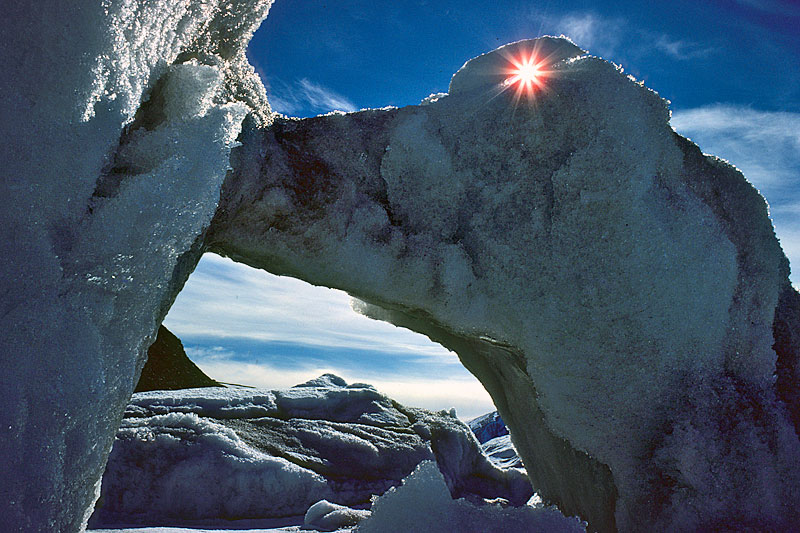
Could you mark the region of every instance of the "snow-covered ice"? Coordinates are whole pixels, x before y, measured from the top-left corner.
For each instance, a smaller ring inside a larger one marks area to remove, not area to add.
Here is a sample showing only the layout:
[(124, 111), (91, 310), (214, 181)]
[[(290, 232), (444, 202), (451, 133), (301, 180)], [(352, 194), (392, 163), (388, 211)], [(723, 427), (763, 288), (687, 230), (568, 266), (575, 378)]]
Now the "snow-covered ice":
[[(365, 384), (349, 384), (333, 375), (328, 374), (289, 389), (277, 390), (209, 387), (171, 391), (152, 391), (134, 394), (116, 437), (103, 480), (100, 501), (89, 525), (97, 527), (131, 524), (168, 526), (191, 525), (204, 521), (277, 518), (304, 515), (312, 504), (323, 500), (342, 505), (367, 505), (372, 497), (396, 485), (422, 461), (436, 460), (454, 496), (479, 500), (501, 498), (522, 506), (533, 493), (523, 472), (499, 469), (487, 460), (466, 424), (448, 414), (404, 407)], [(343, 511), (325, 519), (320, 506), (309, 516), (316, 525), (333, 524), (359, 515)]]
[(489, 413), (479, 416), (469, 421), (468, 425), (479, 442), (482, 444), (497, 437), (503, 436), (508, 434), (508, 430), (497, 410)]
[[(3, 368), (0, 384), (0, 451), (4, 492), (0, 512), (10, 530), (78, 531), (87, 519), (115, 432), (158, 325), (202, 253), (209, 249), (257, 267), (350, 292), (363, 313), (420, 331), (455, 351), (491, 394), (536, 489), (568, 515), (577, 514), (599, 529), (789, 528), (800, 524), (800, 430), (800, 340), (795, 334), (800, 308), (763, 199), (735, 168), (700, 151), (670, 128), (668, 103), (614, 66), (556, 37), (513, 43), (468, 62), (453, 78), (449, 94), (426, 99), (423, 105), (296, 120), (271, 116), (263, 87), (245, 57), (246, 43), (270, 7), (270, 0), (235, 2), (119, 2), (49, 0), (4, 6), (0, 90), (3, 178), (0, 189)], [(549, 60), (547, 84), (532, 102), (518, 99), (491, 68), (530, 48)], [(190, 411), (162, 413), (165, 433), (193, 431), (201, 448), (224, 434)], [(253, 460), (227, 432), (229, 464)], [(292, 409), (308, 409), (307, 398), (274, 397)], [(394, 413), (377, 411), (373, 427), (396, 422)], [(455, 483), (460, 462), (456, 452), (444, 480)], [(135, 424), (122, 430), (140, 435)]]
[[(787, 262), (775, 237), (764, 200), (735, 168), (707, 155), (671, 129), (667, 102), (610, 63), (588, 55), (565, 39), (545, 38), (511, 44), (468, 62), (452, 79), (450, 93), (414, 106), (300, 120), (279, 118), (267, 129), (245, 129), (206, 241), (212, 250), (252, 266), (342, 289), (361, 300), (360, 312), (421, 332), (454, 351), (491, 394), (537, 491), (569, 514), (579, 514), (598, 529), (691, 528), (706, 523), (709, 507), (723, 524), (782, 524), (799, 522), (798, 510), (786, 503), (800, 498), (800, 444), (785, 407), (795, 396), (775, 388), (774, 375), (784, 382), (798, 364), (796, 345), (778, 354), (773, 348), (776, 307), (797, 314), (780, 296), (790, 290)], [(546, 85), (533, 102), (521, 101), (490, 71), (531, 50), (548, 59)]]
[(433, 463), (425, 462), (419, 465), (400, 487), (392, 489), (375, 501), (371, 509), (371, 515), (359, 523), (355, 531), (362, 533), (403, 533), (411, 531), (423, 533), (473, 532), (492, 533), (504, 533), (512, 531), (522, 533), (561, 533), (585, 531), (585, 525), (575, 518), (567, 518), (556, 509), (541, 506), (503, 507), (493, 504), (479, 506), (462, 499), (452, 500), (441, 474)]

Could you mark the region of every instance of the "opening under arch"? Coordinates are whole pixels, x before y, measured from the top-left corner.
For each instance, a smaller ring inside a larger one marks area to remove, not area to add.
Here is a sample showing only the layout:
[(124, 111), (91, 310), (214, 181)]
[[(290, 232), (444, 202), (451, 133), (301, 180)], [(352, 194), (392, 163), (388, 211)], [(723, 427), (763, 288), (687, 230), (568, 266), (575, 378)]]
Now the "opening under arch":
[(493, 410), (494, 405), (480, 382), (463, 367), (456, 354), (420, 334), (358, 314), (350, 307), (350, 297), (342, 291), (311, 285), (303, 281), (258, 270), (211, 253), (206, 253), (180, 293), (163, 324), (182, 340), (187, 354), (207, 375), (218, 381), (268, 388), (287, 388), (326, 373), (334, 373), (349, 382), (366, 382), (405, 405), (435, 410), (455, 408), (459, 417), (466, 420)]

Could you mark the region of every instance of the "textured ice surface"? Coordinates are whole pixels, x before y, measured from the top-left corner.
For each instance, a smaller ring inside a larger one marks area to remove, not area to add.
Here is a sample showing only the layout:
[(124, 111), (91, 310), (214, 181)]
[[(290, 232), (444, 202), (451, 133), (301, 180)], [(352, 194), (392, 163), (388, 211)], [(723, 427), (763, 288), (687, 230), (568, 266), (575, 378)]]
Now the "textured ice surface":
[(495, 465), (501, 468), (525, 468), (513, 444), (507, 428), (498, 413), (495, 411), (478, 417), (468, 422), (468, 425), (479, 442), (484, 453)]
[(321, 500), (310, 507), (304, 517), (304, 526), (323, 531), (332, 531), (349, 526), (353, 526), (363, 520), (370, 515), (370, 511), (352, 509), (345, 506), (330, 503), (326, 500)]
[[(611, 64), (583, 54), (574, 44), (554, 38), (513, 44), (469, 62), (453, 77), (450, 94), (427, 99), (425, 105), (271, 123), (263, 89), (243, 54), (248, 38), (269, 7), (269, 0), (235, 2), (8, 2), (3, 5), (0, 149), (4, 178), (0, 183), (3, 369), (0, 385), (0, 452), (4, 485), (0, 513), (8, 530), (77, 531), (85, 521), (116, 427), (157, 326), (205, 247), (269, 271), (348, 291), (363, 300), (362, 312), (423, 332), (455, 351), (491, 394), (542, 497), (601, 529), (692, 529), (731, 527), (788, 528), (800, 524), (800, 445), (797, 438), (799, 344), (793, 332), (800, 312), (763, 200), (738, 172), (672, 132), (665, 102)], [(551, 63), (545, 89), (533, 100), (516, 100), (490, 68), (525, 47), (536, 47)], [(231, 150), (247, 111), (240, 147)]]
[(498, 505), (490, 504), (479, 506), (462, 499), (453, 500), (440, 472), (432, 462), (424, 462), (397, 488), (393, 488), (373, 503), (370, 516), (359, 523), (355, 531), (363, 533), (403, 533), (411, 531), (423, 533), (448, 533), (456, 531), (494, 533), (516, 532), (525, 533), (560, 533), (585, 531), (585, 525), (575, 518), (566, 518), (557, 509), (529, 506), (504, 508)]
[(4, 528), (10, 531), (77, 531), (88, 516), (120, 416), (136, 383), (145, 352), (171, 302), (199, 256), (194, 246), (212, 217), (229, 163), (228, 157), (247, 107), (265, 94), (244, 55), (247, 38), (265, 14), (270, 1), (236, 2), (104, 2), (97, 0), (23, 2), (14, 0), (3, 3), (0, 48), (5, 64), (0, 81), (0, 158), (3, 177), (0, 181), (0, 282), (2, 289), (0, 407), (0, 454), (3, 458), (0, 509)]
[[(501, 498), (522, 506), (533, 494), (524, 473), (492, 467), (466, 425), (448, 414), (403, 407), (365, 384), (347, 384), (340, 378), (329, 374), (286, 390), (211, 388), (135, 393), (117, 434), (103, 479), (100, 501), (90, 523), (93, 527), (126, 524), (159, 525), (193, 524), (202, 521), (275, 518), (301, 515), (321, 499), (345, 505), (368, 504), (371, 497), (396, 485), (423, 460), (436, 460), (453, 494), (479, 500)], [(312, 513), (312, 525), (323, 526), (354, 519), (359, 513), (329, 511), (334, 515)]]
[(497, 411), (494, 411), (478, 417), (468, 422), (468, 425), (479, 442), (482, 444), (494, 438), (508, 434), (508, 430)]
[[(702, 153), (670, 128), (666, 102), (612, 64), (584, 54), (570, 42), (550, 38), (512, 44), (467, 63), (452, 79), (450, 94), (426, 100), (424, 105), (298, 120), (278, 118), (269, 128), (245, 130), (205, 243), (214, 251), (256, 267), (344, 290), (363, 301), (361, 312), (422, 332), (454, 351), (490, 392), (537, 491), (568, 514), (579, 514), (597, 529), (688, 528), (761, 524), (770, 528), (800, 522), (794, 502), (800, 497), (800, 443), (773, 381), (796, 366), (796, 351), (777, 364), (772, 327), (779, 294), (788, 287), (787, 262), (775, 238), (763, 199), (732, 166)], [(513, 90), (502, 92), (502, 78), (486, 70), (506, 68), (510, 57), (531, 48), (550, 60), (545, 88), (532, 99), (516, 99)]]

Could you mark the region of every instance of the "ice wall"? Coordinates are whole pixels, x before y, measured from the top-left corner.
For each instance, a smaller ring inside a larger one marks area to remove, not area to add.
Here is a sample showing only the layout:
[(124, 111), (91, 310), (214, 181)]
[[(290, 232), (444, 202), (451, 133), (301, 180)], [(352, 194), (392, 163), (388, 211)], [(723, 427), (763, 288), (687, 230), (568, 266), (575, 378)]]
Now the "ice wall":
[(0, 400), (0, 475), (2, 482), (0, 509), (4, 531), (78, 531), (89, 515), (113, 436), (142, 366), (144, 354), (168, 308), (200, 254), (199, 240), (217, 205), (220, 185), (228, 169), (228, 157), (248, 105), (262, 107), (255, 121), (263, 123), (269, 114), (262, 86), (244, 57), (245, 43), (267, 11), (271, 0), (233, 2), (147, 1), (111, 2), (86, 0), (26, 2), (4, 1), (0, 33), (3, 73), (0, 77), (0, 158), (3, 178), (0, 182), (0, 284), (2, 288)]
[[(347, 291), (364, 301), (362, 312), (423, 332), (455, 351), (491, 394), (536, 487), (547, 501), (557, 503), (566, 515), (578, 514), (596, 529), (696, 529), (706, 527), (778, 527), (798, 524), (800, 444), (774, 383), (788, 357), (776, 363), (772, 326), (780, 292), (788, 290), (788, 264), (774, 235), (763, 198), (732, 166), (707, 155), (671, 130), (666, 102), (612, 64), (587, 55), (568, 41), (546, 38), (516, 43), (468, 62), (452, 79), (449, 95), (435, 95), (419, 106), (330, 115), (305, 120), (277, 119), (268, 129), (248, 128), (231, 158), (235, 171), (225, 182), (221, 203), (205, 242), (210, 249), (256, 267)], [(520, 97), (503, 84), (511, 58), (534, 51), (546, 64), (544, 86), (533, 98)]]

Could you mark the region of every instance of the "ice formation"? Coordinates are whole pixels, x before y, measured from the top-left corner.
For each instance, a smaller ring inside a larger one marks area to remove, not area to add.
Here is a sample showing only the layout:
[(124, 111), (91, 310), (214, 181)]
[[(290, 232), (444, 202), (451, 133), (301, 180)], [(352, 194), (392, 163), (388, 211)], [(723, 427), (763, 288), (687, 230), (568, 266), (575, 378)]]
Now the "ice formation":
[(509, 434), (508, 430), (502, 419), (497, 411), (482, 415), (468, 422), (468, 425), (479, 442), (482, 444), (492, 439)]
[[(483, 454), (467, 425), (447, 414), (402, 406), (365, 384), (347, 384), (337, 376), (327, 375), (283, 391), (234, 388), (210, 388), (134, 393), (123, 419), (104, 473), (100, 501), (90, 521), (91, 528), (138, 524), (143, 526), (192, 525), (202, 521), (275, 518), (301, 515), (320, 499), (346, 505), (369, 504), (371, 497), (399, 484), (421, 461), (432, 460), (437, 464), (452, 495), (478, 501), (501, 498), (519, 507), (534, 494), (523, 472), (495, 468)], [(360, 515), (342, 511), (323, 520), (322, 505), (306, 518), (321, 526)]]
[(362, 521), (370, 515), (369, 511), (353, 509), (341, 505), (333, 504), (325, 500), (321, 500), (310, 507), (304, 517), (304, 526), (322, 531), (334, 531), (349, 526), (353, 526)]
[[(467, 63), (453, 78), (449, 94), (425, 100), (424, 105), (298, 120), (279, 118), (267, 129), (245, 128), (205, 244), (212, 250), (259, 268), (342, 289), (362, 300), (361, 312), (425, 333), (455, 352), (491, 394), (537, 491), (568, 514), (579, 514), (595, 529), (678, 528), (797, 524), (800, 516), (792, 503), (800, 497), (800, 444), (787, 411), (792, 395), (777, 387), (797, 365), (796, 347), (774, 351), (773, 325), (781, 293), (790, 293), (787, 262), (775, 238), (763, 198), (732, 166), (702, 153), (670, 128), (666, 102), (612, 64), (587, 55), (566, 40), (545, 38), (516, 43)], [(549, 61), (547, 87), (532, 98), (518, 99), (503, 87), (501, 70), (513, 56), (532, 49)]]
[(569, 533), (585, 531), (585, 525), (575, 518), (566, 518), (557, 509), (540, 506), (504, 507), (493, 504), (478, 506), (462, 499), (452, 500), (441, 474), (432, 462), (422, 462), (400, 487), (393, 488), (374, 502), (370, 516), (361, 520), (354, 531), (361, 533), (396, 533), (415, 532), (440, 533), (457, 531), (491, 533), (503, 533), (512, 531), (522, 533)]
[(3, 3), (0, 46), (5, 67), (0, 79), (1, 197), (0, 281), (2, 285), (2, 377), (0, 381), (0, 451), (3, 485), (0, 512), (6, 531), (78, 531), (89, 516), (113, 437), (160, 321), (201, 254), (201, 237), (218, 204), (220, 186), (229, 167), (229, 155), (246, 112), (261, 120), (269, 113), (263, 87), (244, 56), (247, 40), (266, 14), (270, 1), (232, 2), (153, 1), (111, 2), (92, 0), (27, 2), (12, 0)]
[(525, 468), (513, 444), (507, 428), (498, 413), (494, 411), (471, 420), (468, 424), (479, 443), (485, 455), (497, 466), (504, 469), (513, 468)]
[[(203, 250), (217, 251), (254, 266), (347, 291), (363, 301), (361, 311), (425, 333), (455, 351), (491, 394), (538, 491), (569, 515), (578, 514), (596, 529), (784, 528), (800, 524), (800, 490), (798, 297), (787, 281), (788, 265), (771, 228), (764, 200), (735, 169), (672, 132), (666, 102), (609, 63), (587, 55), (567, 41), (548, 38), (517, 43), (470, 61), (453, 77), (449, 95), (435, 95), (421, 105), (299, 120), (272, 118), (260, 83), (243, 55), (249, 36), (269, 9), (269, 0), (235, 2), (11, 2), (5, 3), (2, 24), (2, 198), (3, 370), (0, 387), (0, 452), (4, 485), (0, 513), (8, 530), (75, 531), (88, 517), (108, 450), (158, 325)], [(527, 46), (548, 61), (546, 86), (532, 98), (515, 99), (496, 70)]]

